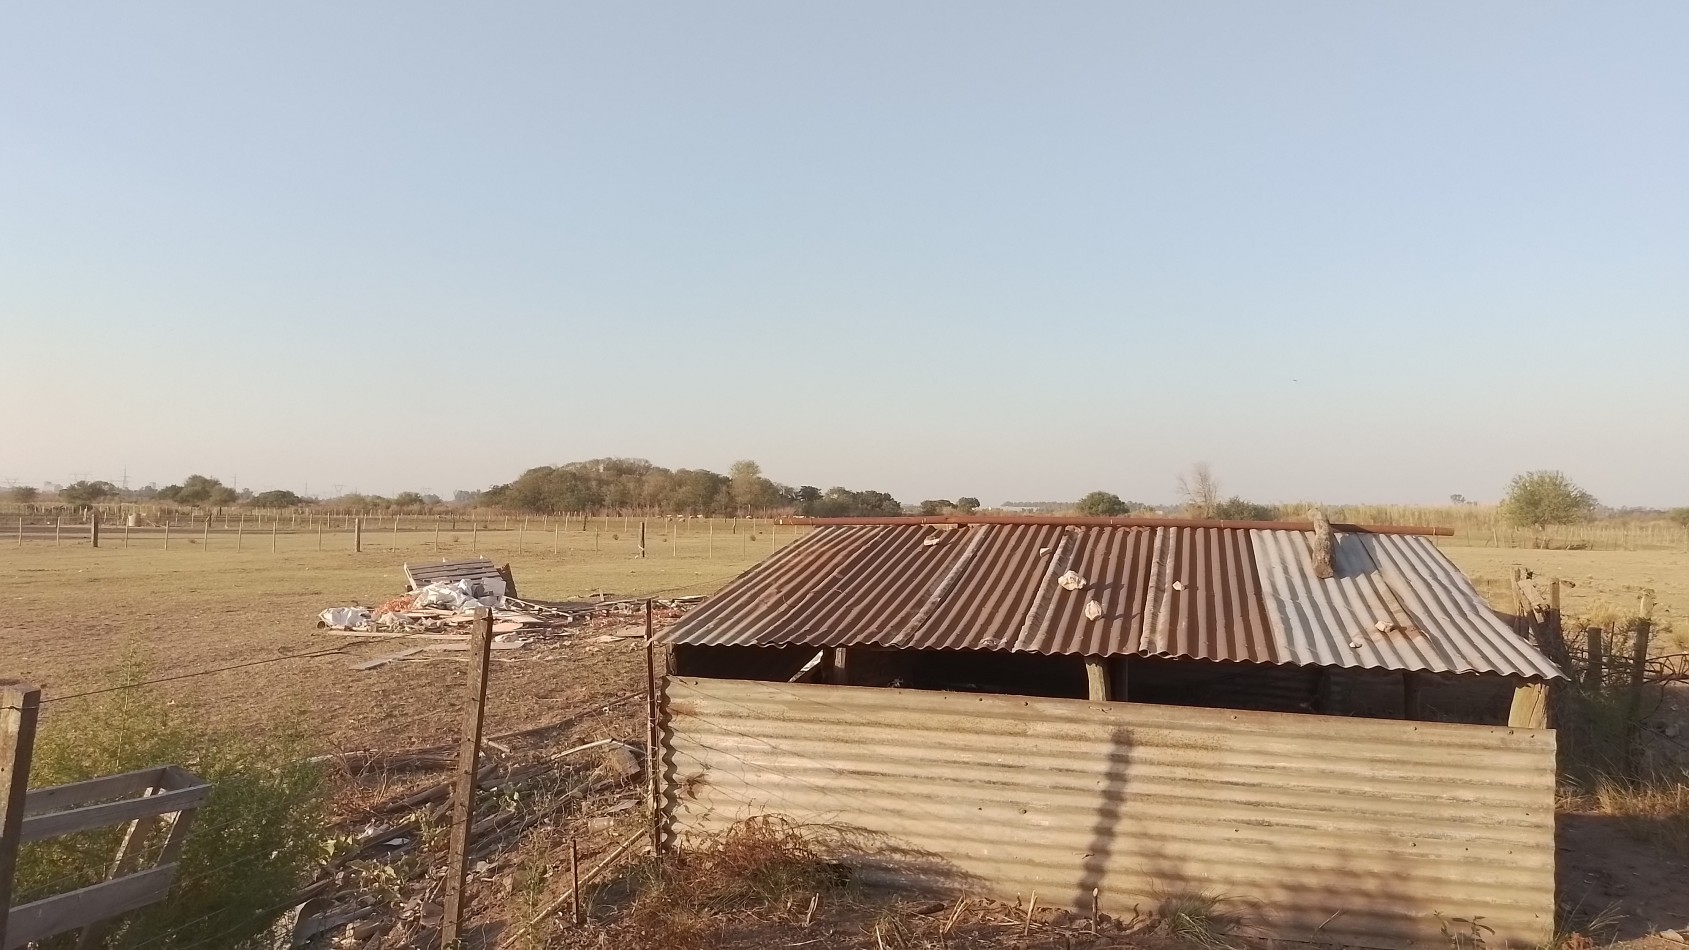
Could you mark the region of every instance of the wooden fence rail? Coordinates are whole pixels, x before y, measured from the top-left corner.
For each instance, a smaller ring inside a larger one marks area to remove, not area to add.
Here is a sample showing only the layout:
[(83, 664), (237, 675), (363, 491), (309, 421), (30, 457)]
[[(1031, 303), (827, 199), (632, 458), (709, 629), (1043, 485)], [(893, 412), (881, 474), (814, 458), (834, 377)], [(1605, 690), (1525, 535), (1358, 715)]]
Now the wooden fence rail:
[[(210, 785), (177, 765), (166, 765), (73, 783), (26, 791), (41, 691), (27, 684), (5, 684), (0, 693), (0, 950), (10, 950), (80, 929), (79, 950), (95, 947), (114, 918), (165, 899), (174, 880), (182, 851), (197, 811), (212, 791)], [(21, 844), (120, 824), (128, 826), (105, 881), (12, 907), (14, 873)], [(161, 837), (152, 867), (140, 867)]]

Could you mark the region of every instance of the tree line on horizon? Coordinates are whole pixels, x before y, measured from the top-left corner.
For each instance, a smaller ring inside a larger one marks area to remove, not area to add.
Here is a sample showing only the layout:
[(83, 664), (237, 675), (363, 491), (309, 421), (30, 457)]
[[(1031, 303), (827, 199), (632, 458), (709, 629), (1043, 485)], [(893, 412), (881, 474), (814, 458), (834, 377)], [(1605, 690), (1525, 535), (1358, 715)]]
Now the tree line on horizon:
[[(814, 517), (872, 517), (917, 513), (923, 516), (968, 515), (982, 508), (979, 498), (927, 499), (906, 508), (884, 491), (785, 485), (767, 478), (756, 461), (739, 460), (724, 475), (705, 469), (669, 469), (639, 458), (601, 458), (529, 469), (510, 482), (479, 491), (456, 491), (450, 503), (453, 507), (488, 506), (535, 514), (637, 513), (666, 515), (717, 516), (792, 514)], [(212, 477), (194, 473), (179, 483), (125, 490), (107, 481), (81, 480), (55, 489), (56, 503), (81, 508), (109, 502), (158, 502), (214, 510), (237, 506), (278, 509), (314, 506), (333, 510), (426, 512), (449, 504), (437, 496), (408, 490), (389, 497), (353, 493), (327, 499), (308, 498), (288, 490), (240, 491)], [(1550, 526), (1589, 520), (1604, 513), (1592, 495), (1556, 470), (1524, 472), (1512, 480), (1497, 510), (1507, 524), (1542, 531)], [(1264, 521), (1299, 516), (1302, 512), (1221, 494), (1218, 480), (1207, 463), (1195, 463), (1177, 477), (1178, 515), (1234, 521)], [(1128, 500), (1110, 491), (1088, 492), (1075, 503), (1036, 503), (1050, 512), (1102, 517), (1175, 512)], [(44, 502), (40, 489), (22, 484), (6, 490), (7, 500), (28, 505)], [(1689, 530), (1689, 506), (1656, 513)], [(1472, 504), (1459, 494), (1450, 499), (1455, 507)]]
[(903, 505), (889, 493), (836, 486), (823, 490), (814, 486), (786, 486), (765, 477), (759, 464), (751, 460), (736, 461), (725, 475), (705, 469), (669, 469), (637, 458), (604, 458), (528, 469), (512, 482), (493, 486), (479, 494), (478, 503), (536, 514), (628, 512), (702, 516), (730, 516), (784, 512), (814, 517), (889, 516), (903, 514)]

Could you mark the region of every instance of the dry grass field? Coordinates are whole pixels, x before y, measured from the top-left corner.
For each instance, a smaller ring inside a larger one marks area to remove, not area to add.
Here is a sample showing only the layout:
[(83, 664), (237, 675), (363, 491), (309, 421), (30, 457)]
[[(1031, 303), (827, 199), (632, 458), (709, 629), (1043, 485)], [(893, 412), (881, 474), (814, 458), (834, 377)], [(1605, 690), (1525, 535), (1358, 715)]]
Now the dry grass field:
[[(199, 537), (174, 537), (167, 552), (154, 540), (123, 549), (110, 534), (96, 551), (83, 538), (57, 546), (47, 540), (0, 546), (0, 574), (10, 581), (0, 596), (0, 674), (39, 682), (45, 690), (45, 716), (137, 674), (158, 682), (157, 693), (187, 712), (243, 731), (284, 724), (315, 736), (327, 747), (392, 747), (447, 738), (455, 731), (465, 664), (449, 655), (359, 672), (350, 668), (361, 660), (393, 653), (407, 644), (333, 635), (314, 627), (322, 608), (358, 603), (370, 607), (405, 591), (402, 564), (479, 553), (510, 564), (522, 595), (545, 600), (708, 594), (803, 529), (780, 527), (771, 537), (766, 521), (751, 534), (709, 536), (697, 530), (671, 538), (653, 521), (643, 561), (633, 538), (617, 532), (564, 532), (539, 539), (530, 531), (517, 555), (517, 531), (480, 530), (473, 550), (468, 532), (443, 536), (437, 553), (430, 533), (366, 534), (364, 553), (318, 549), (315, 533), (280, 534), (271, 554), (269, 537), (247, 537), (240, 552), (226, 534), (213, 534), (208, 550)], [(644, 662), (632, 646), (581, 643), (496, 654), (488, 729), (510, 728), (636, 687)]]
[[(511, 565), (524, 596), (552, 600), (706, 594), (805, 530), (801, 527), (691, 522), (670, 535), (671, 524), (652, 521), (645, 560), (637, 557), (637, 525), (595, 524), (593, 530), (493, 528), (442, 533), (437, 551), (431, 530), (367, 531), (361, 555), (343, 531), (320, 543), (315, 531), (279, 531), (272, 554), (268, 531), (249, 533), (237, 552), (231, 533), (178, 532), (166, 551), (156, 534), (123, 549), (120, 535), (111, 529), (97, 551), (81, 537), (0, 545), (0, 574), (11, 581), (0, 595), (0, 673), (39, 681), (50, 700), (107, 688), (139, 670), (148, 680), (183, 677), (160, 685), (172, 702), (199, 715), (244, 730), (286, 721), (334, 743), (387, 743), (444, 737), (452, 728), (463, 664), (448, 659), (398, 663), (363, 673), (350, 668), (361, 660), (395, 652), (393, 644), (332, 635), (315, 629), (316, 613), (328, 606), (378, 603), (404, 590), (402, 563), (481, 553)], [(1496, 604), (1505, 604), (1506, 581), (1515, 565), (1566, 579), (1565, 604), (1568, 616), (1628, 616), (1643, 588), (1655, 589), (1662, 645), (1689, 633), (1689, 552), (1678, 550), (1548, 550), (1478, 546), (1458, 537), (1444, 549)], [(631, 666), (613, 658), (609, 646), (580, 645), (568, 650), (513, 651), (496, 666), (493, 726), (635, 685)], [(611, 675), (626, 665), (627, 678)]]

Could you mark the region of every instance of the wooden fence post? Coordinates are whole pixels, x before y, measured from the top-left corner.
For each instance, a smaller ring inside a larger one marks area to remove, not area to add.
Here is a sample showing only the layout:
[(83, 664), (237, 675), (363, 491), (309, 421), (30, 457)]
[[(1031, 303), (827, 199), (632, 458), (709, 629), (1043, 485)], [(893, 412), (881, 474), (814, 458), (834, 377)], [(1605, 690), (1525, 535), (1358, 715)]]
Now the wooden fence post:
[(23, 815), (40, 701), (40, 690), (31, 684), (7, 681), (0, 683), (0, 946), (5, 946), (22, 827)]
[(17, 545), (19, 548), (23, 548), (24, 538), (25, 517), (20, 514), (18, 522)]
[(164, 550), (168, 550), (170, 530), (170, 521), (166, 520), (164, 527), (164, 533), (163, 538), (164, 546)]
[(441, 944), (442, 950), (456, 950), (460, 943), (463, 921), (471, 831), (473, 824), (479, 753), (484, 721), (492, 636), (493, 620), (491, 611), (483, 607), (475, 610), (474, 631), (457, 773), (452, 799), (452, 814), (446, 875)]
[(638, 549), (638, 557), (643, 560), (646, 556), (646, 550), (647, 528), (646, 522), (642, 520), (640, 526)]
[(1651, 635), (1651, 619), (1654, 602), (1654, 592), (1650, 589), (1644, 591), (1639, 597), (1639, 612), (1635, 627), (1629, 676), (1630, 694), (1628, 698), (1628, 719), (1633, 727), (1640, 713), (1642, 687), (1644, 682)]
[(1586, 667), (1584, 673), (1584, 685), (1589, 688), (1600, 688), (1603, 683), (1605, 656), (1605, 644), (1603, 631), (1597, 628), (1590, 628), (1586, 633), (1587, 645)]
[(244, 513), (242, 513), (237, 522), (237, 552), (243, 550), (244, 526)]
[(434, 552), (439, 552), (440, 542), (441, 517), (436, 514), (436, 520), (433, 543)]
[(89, 522), (91, 547), (96, 549), (99, 547), (100, 535), (100, 515), (98, 509), (90, 509), (90, 518)]
[(277, 541), (279, 529), (279, 515), (278, 518), (272, 521), (271, 544), (270, 550), (273, 555), (277, 550)]
[(54, 523), (55, 533), (55, 546), (62, 546), (62, 515), (56, 514)]
[(202, 538), (202, 550), (209, 551), (209, 537), (212, 525), (212, 521), (213, 515), (207, 514), (203, 527)]
[(354, 547), (355, 553), (361, 553), (362, 547), (362, 517), (353, 518)]

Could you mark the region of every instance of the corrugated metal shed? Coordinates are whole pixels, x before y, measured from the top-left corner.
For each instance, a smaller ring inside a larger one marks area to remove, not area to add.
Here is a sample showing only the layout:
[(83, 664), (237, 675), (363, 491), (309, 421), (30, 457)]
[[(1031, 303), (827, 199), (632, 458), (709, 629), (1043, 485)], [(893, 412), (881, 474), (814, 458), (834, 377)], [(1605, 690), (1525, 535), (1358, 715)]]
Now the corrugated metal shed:
[[(854, 645), (925, 649), (981, 649), (1102, 656), (1135, 654), (1217, 660), (1457, 673), (1476, 672), (1547, 678), (1561, 676), (1556, 667), (1491, 613), (1466, 577), (1424, 536), (1339, 530), (1333, 579), (1316, 579), (1310, 565), (1308, 533), (1277, 525), (1255, 527), (1192, 522), (1106, 524), (994, 518), (937, 525), (899, 523), (823, 524), (742, 575), (664, 635), (665, 642), (694, 645)], [(1088, 581), (1081, 591), (1064, 591), (1056, 580), (1070, 568)], [(1101, 616), (1087, 620), (1084, 608), (1092, 600)]]
[(1250, 901), (1250, 918), (1275, 938), (1389, 948), (1444, 946), (1439, 917), (1483, 918), (1493, 947), (1537, 947), (1551, 935), (1554, 906), (1554, 733), (1540, 730), (989, 695), (675, 677), (665, 687), (666, 816), (671, 834), (707, 834), (754, 815), (777, 814), (837, 831), (839, 854), (871, 878), (987, 891), (1088, 911), (1094, 887), (1106, 913), (1149, 909), (1166, 896), (1200, 891)]

